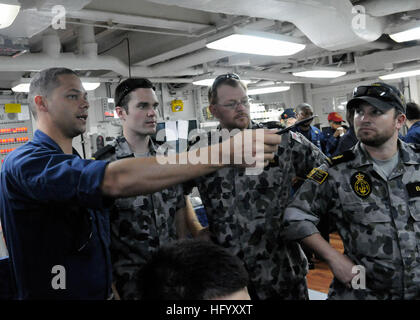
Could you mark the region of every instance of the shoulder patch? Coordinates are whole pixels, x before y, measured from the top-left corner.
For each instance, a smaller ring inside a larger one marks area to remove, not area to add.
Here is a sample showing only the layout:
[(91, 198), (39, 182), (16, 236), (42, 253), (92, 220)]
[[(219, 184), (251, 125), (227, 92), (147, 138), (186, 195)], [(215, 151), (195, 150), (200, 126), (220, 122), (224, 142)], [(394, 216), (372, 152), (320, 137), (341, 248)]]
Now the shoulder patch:
[(108, 145), (104, 147), (96, 152), (92, 155), (92, 159), (97, 160), (101, 160), (106, 154), (111, 153), (115, 153), (115, 146), (111, 145)]
[(311, 172), (306, 177), (315, 181), (320, 184), (321, 184), (325, 181), (328, 176), (328, 173), (325, 171), (318, 168), (313, 168)]
[(353, 151), (351, 150), (347, 150), (341, 154), (330, 158), (326, 158), (331, 167), (340, 163), (347, 162), (354, 159), (355, 157), (355, 155)]

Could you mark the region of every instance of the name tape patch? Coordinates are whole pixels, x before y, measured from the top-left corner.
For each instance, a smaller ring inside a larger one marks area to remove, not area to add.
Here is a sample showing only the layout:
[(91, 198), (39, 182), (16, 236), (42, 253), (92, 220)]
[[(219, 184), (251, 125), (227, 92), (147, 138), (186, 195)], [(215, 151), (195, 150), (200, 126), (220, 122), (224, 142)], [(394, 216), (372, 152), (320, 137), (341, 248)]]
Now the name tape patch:
[(313, 168), (311, 172), (306, 177), (315, 181), (320, 184), (322, 184), (326, 179), (328, 175), (328, 173), (318, 168)]

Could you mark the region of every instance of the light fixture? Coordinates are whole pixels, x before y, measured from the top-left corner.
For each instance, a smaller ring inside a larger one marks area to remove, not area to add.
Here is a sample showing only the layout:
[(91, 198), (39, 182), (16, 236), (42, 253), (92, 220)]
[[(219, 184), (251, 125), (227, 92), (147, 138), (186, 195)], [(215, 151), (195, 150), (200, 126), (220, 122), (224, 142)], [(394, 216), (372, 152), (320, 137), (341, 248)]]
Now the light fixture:
[(82, 84), (85, 90), (87, 91), (91, 91), (97, 89), (100, 85), (100, 83), (98, 82), (87, 82), (83, 81)]
[(290, 89), (290, 86), (270, 86), (272, 87), (253, 88), (248, 90), (248, 95), (256, 95), (269, 93), (280, 92), (286, 91)]
[(391, 39), (392, 39), (397, 42), (403, 42), (420, 39), (420, 27), (416, 27), (411, 29), (393, 34), (390, 35)]
[(207, 44), (206, 47), (212, 49), (242, 53), (275, 56), (285, 56), (292, 55), (304, 49), (306, 45), (304, 44), (298, 39), (292, 37), (265, 32), (247, 30), (234, 27), (230, 33), (230, 34), (223, 38), (214, 41)]
[(400, 78), (411, 77), (415, 76), (420, 75), (420, 69), (416, 69), (418, 70), (413, 70), (400, 72), (396, 72), (392, 73), (382, 76), (378, 77), (382, 80), (387, 80), (396, 79)]
[(8, 1), (13, 3), (15, 4), (0, 4), (0, 29), (6, 28), (10, 26), (14, 21), (19, 12), (20, 8), (19, 2), (15, 1)]
[(306, 70), (308, 71), (294, 72), (293, 75), (298, 77), (317, 78), (336, 78), (344, 75), (347, 73), (344, 71), (324, 70)]
[[(17, 92), (21, 92), (28, 93), (30, 84), (31, 78), (22, 78), (12, 83), (12, 91)], [(97, 79), (89, 81), (89, 77), (84, 79), (82, 77), (81, 81), (83, 86), (86, 91), (91, 91), (96, 89), (100, 86), (100, 82), (96, 82)]]
[[(211, 87), (215, 79), (216, 78), (204, 78), (206, 79), (197, 80), (192, 82), (193, 85), (204, 86), (206, 86)], [(253, 81), (249, 80), (245, 80), (241, 79), (241, 83), (242, 82), (246, 85), (247, 85)]]
[(30, 84), (28, 83), (19, 83), (12, 87), (12, 91), (17, 92), (29, 92), (29, 88)]

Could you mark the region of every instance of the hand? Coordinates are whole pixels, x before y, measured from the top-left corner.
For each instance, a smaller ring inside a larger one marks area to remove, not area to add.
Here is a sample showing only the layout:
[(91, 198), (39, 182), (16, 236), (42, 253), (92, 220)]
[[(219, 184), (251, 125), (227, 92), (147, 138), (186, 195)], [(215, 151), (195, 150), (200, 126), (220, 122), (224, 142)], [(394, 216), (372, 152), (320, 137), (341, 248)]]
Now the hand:
[(335, 131), (333, 136), (336, 138), (344, 134), (347, 131), (342, 127), (340, 127), (335, 130), (337, 131)]
[(355, 265), (348, 257), (338, 252), (337, 253), (337, 254), (332, 258), (327, 261), (327, 262), (331, 269), (334, 275), (337, 279), (348, 287), (350, 288), (351, 286), (351, 282), (353, 278), (356, 274), (352, 274), (352, 269)]
[(241, 166), (242, 167), (262, 167), (268, 164), (268, 162), (274, 158), (274, 153), (277, 151), (278, 145), (281, 141), (281, 136), (274, 133), (279, 130), (260, 129), (252, 130), (247, 129), (239, 132), (229, 139), (222, 143), (222, 163), (226, 163), (226, 161), (230, 161), (229, 163)]

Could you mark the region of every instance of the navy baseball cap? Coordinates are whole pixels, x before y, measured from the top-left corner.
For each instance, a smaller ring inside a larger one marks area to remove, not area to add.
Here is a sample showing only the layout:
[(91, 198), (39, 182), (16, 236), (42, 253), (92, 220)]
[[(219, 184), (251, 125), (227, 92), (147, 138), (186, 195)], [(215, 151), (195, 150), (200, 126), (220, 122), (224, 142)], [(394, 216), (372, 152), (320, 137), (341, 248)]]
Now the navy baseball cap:
[(353, 91), (353, 97), (347, 104), (347, 109), (351, 109), (357, 107), (360, 103), (365, 102), (377, 108), (382, 111), (386, 112), (390, 109), (395, 108), (405, 114), (406, 110), (406, 104), (403, 96), (400, 90), (393, 86), (381, 82), (377, 82), (367, 86), (360, 86), (356, 87)]
[(294, 110), (295, 109), (289, 108), (287, 109), (285, 109), (283, 113), (281, 115), (281, 119), (285, 120), (289, 118), (296, 118), (296, 114)]

